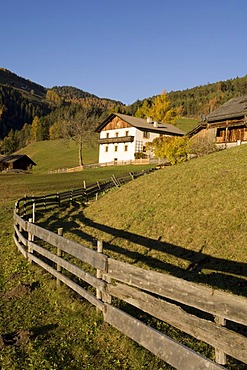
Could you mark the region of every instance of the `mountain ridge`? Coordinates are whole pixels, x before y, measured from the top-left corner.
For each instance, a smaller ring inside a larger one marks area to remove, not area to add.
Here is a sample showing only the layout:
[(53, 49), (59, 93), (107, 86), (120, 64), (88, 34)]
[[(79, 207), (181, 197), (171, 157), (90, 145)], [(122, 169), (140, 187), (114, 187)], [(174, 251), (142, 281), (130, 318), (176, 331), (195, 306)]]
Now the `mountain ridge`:
[[(44, 123), (47, 133), (43, 135), (46, 140), (49, 128), (61, 115), (62, 111), (66, 108), (69, 114), (74, 114), (79, 110), (86, 110), (98, 121), (103, 120), (111, 111), (135, 116), (137, 111), (144, 103), (151, 107), (155, 96), (141, 100), (137, 100), (130, 105), (126, 105), (119, 101), (106, 98), (101, 98), (93, 94), (72, 86), (55, 86), (50, 88), (46, 88), (29, 80), (19, 76), (5, 68), (0, 68), (0, 138), (7, 136), (11, 130), (21, 130), (26, 123), (31, 124), (35, 116), (46, 121)], [(187, 118), (199, 120), (202, 115), (207, 115), (232, 98), (247, 95), (247, 75), (245, 76), (194, 87), (189, 89), (169, 92), (168, 95), (172, 107), (178, 109), (182, 118)], [(55, 113), (52, 117), (49, 113)]]

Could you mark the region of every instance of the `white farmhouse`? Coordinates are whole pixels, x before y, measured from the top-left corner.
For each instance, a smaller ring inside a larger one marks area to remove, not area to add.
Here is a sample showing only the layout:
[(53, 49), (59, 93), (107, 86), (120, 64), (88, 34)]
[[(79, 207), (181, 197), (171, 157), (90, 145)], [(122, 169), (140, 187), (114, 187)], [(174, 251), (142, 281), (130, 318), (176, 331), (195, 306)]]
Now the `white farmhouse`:
[(99, 163), (107, 163), (112, 162), (116, 163), (121, 163), (135, 160), (139, 152), (139, 157), (146, 153), (146, 143), (162, 135), (169, 136), (184, 136), (186, 133), (173, 125), (156, 122), (153, 122), (151, 118), (144, 119), (117, 113), (112, 113), (97, 127), (96, 132), (100, 132), (99, 147)]

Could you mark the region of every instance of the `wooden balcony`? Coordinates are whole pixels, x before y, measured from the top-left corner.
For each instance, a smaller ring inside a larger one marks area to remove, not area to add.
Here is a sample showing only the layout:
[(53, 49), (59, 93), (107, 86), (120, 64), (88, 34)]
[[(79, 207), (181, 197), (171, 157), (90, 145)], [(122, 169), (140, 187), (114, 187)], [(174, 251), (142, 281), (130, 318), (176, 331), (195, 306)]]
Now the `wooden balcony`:
[(134, 141), (134, 136), (123, 136), (121, 137), (102, 138), (97, 141), (99, 142), (97, 143), (102, 144), (119, 143), (123, 143), (132, 142)]

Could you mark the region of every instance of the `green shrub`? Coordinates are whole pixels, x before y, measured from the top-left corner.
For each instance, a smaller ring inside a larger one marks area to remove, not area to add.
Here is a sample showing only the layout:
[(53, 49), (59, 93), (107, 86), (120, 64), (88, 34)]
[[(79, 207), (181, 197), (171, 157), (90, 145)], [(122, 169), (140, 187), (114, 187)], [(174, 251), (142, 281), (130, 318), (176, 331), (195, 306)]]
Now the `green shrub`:
[(215, 143), (214, 139), (210, 137), (192, 137), (189, 142), (190, 151), (190, 155), (196, 156), (197, 157), (201, 157), (208, 154), (212, 153), (218, 150)]
[(153, 140), (153, 142), (147, 145), (148, 149), (153, 151), (156, 157), (161, 158), (167, 158), (167, 159), (171, 164), (175, 164), (180, 163), (186, 161), (189, 153), (189, 142), (187, 137), (167, 137), (163, 136)]
[(145, 153), (141, 152), (138, 152), (134, 153), (135, 160), (136, 159), (146, 159), (147, 157), (147, 155)]

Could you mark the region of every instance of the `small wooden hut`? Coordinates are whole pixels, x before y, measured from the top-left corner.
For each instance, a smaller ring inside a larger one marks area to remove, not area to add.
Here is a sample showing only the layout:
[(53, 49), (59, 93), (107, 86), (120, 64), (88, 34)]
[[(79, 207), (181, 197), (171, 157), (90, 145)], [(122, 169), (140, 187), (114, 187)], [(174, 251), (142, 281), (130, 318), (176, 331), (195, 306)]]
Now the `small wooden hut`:
[(31, 170), (34, 165), (36, 165), (37, 164), (30, 159), (27, 155), (20, 155), (14, 154), (12, 155), (4, 156), (0, 158), (0, 169), (1, 171), (20, 170), (25, 170), (23, 171)]

